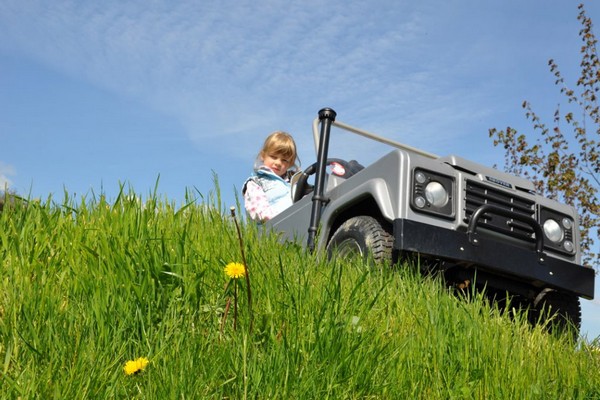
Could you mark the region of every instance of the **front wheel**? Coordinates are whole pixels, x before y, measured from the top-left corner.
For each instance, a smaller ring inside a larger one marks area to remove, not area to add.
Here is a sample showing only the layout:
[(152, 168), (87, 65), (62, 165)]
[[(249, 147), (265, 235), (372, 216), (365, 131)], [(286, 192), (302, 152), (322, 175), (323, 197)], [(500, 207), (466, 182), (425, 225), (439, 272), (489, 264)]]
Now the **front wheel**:
[(579, 298), (575, 295), (549, 290), (551, 291), (542, 292), (534, 302), (530, 317), (532, 324), (545, 324), (550, 332), (561, 333), (568, 331), (572, 332), (576, 339), (581, 326), (581, 310)]
[(335, 232), (331, 238), (327, 246), (327, 254), (330, 259), (335, 256), (345, 258), (350, 258), (354, 256), (360, 257), (364, 261), (368, 261), (370, 256), (376, 263), (387, 262), (392, 262), (393, 248), (393, 237), (382, 225), (379, 221), (372, 217), (368, 216), (356, 216), (345, 221)]

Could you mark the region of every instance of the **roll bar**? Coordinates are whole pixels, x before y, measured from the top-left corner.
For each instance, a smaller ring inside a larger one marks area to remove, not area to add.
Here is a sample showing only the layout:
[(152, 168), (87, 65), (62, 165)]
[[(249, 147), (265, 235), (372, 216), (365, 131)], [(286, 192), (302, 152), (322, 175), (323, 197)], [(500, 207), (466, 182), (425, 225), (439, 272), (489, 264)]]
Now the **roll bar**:
[[(352, 126), (339, 121), (332, 120), (331, 124), (343, 130), (380, 142), (396, 148), (416, 153), (429, 158), (437, 159), (439, 156), (435, 154), (418, 149), (413, 147), (375, 134)], [(315, 150), (318, 155), (320, 141), (319, 134), (319, 123), (321, 122), (320, 118), (315, 118), (313, 122), (313, 135), (315, 146)]]
[(322, 207), (328, 200), (324, 195), (324, 186), (326, 163), (328, 156), (328, 150), (331, 127), (335, 126), (349, 132), (404, 150), (419, 154), (425, 157), (435, 159), (439, 158), (437, 155), (421, 150), (346, 124), (335, 120), (337, 114), (332, 108), (324, 108), (319, 111), (318, 116), (313, 122), (313, 135), (317, 157), (317, 166), (315, 180), (315, 186), (312, 199), (312, 204), (310, 224), (308, 230), (307, 248), (312, 252), (315, 247), (315, 239), (318, 228), (320, 222)]

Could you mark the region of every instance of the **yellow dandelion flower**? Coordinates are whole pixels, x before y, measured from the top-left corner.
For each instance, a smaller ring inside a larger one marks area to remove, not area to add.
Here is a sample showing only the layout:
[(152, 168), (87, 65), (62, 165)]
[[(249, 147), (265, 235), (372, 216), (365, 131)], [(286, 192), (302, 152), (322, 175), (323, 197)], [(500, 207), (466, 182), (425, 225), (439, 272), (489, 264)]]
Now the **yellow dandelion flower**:
[(148, 359), (144, 357), (140, 357), (139, 359), (127, 361), (123, 369), (126, 375), (130, 375), (135, 374), (145, 369), (149, 362), (149, 360)]
[(230, 262), (232, 263), (227, 264), (225, 268), (224, 269), (225, 273), (231, 278), (236, 279), (245, 276), (246, 270), (245, 266), (243, 264), (235, 262)]

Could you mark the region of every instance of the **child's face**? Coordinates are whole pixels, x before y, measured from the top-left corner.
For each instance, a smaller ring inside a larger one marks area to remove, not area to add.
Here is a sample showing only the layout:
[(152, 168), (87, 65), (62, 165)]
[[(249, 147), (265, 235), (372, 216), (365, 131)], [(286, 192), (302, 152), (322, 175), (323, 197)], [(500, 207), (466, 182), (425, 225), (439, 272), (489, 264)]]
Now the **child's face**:
[(285, 175), (291, 165), (289, 158), (285, 157), (280, 154), (267, 153), (262, 158), (264, 165), (272, 170), (276, 174), (281, 177)]

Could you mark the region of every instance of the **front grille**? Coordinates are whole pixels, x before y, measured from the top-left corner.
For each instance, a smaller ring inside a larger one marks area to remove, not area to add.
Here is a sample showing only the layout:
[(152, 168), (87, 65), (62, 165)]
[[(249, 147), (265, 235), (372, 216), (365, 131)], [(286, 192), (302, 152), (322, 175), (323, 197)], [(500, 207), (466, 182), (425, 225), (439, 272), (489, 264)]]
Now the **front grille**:
[[(535, 202), (515, 195), (511, 192), (499, 189), (474, 181), (468, 180), (466, 187), (466, 192), (464, 208), (464, 213), (465, 217), (464, 222), (468, 223), (475, 210), (481, 206), (487, 204), (492, 205), (522, 215), (530, 217), (535, 219)], [(533, 228), (526, 224), (503, 216), (485, 214), (479, 221), (478, 226), (522, 240), (529, 241), (533, 241)]]

